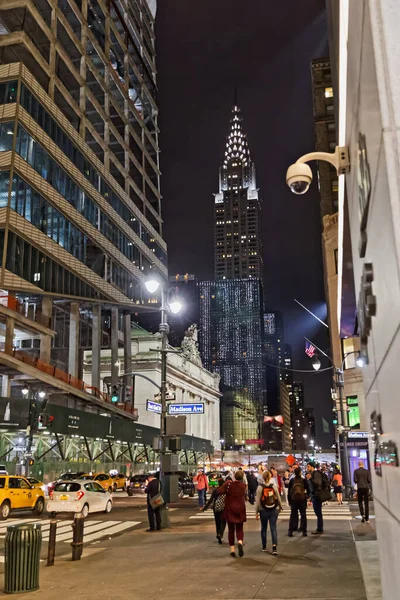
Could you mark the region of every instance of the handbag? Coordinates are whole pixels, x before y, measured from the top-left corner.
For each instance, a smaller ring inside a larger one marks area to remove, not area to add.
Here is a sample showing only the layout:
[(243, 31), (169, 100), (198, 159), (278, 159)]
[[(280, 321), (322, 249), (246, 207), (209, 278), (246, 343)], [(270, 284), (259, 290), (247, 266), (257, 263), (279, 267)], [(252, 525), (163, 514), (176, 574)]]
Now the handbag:
[(165, 504), (164, 500), (161, 493), (161, 485), (159, 481), (158, 488), (158, 492), (154, 497), (150, 498), (149, 502), (152, 509), (155, 510), (159, 508)]
[(220, 512), (224, 511), (225, 507), (225, 502), (226, 494), (221, 494), (215, 499), (214, 506), (214, 511), (216, 512)]

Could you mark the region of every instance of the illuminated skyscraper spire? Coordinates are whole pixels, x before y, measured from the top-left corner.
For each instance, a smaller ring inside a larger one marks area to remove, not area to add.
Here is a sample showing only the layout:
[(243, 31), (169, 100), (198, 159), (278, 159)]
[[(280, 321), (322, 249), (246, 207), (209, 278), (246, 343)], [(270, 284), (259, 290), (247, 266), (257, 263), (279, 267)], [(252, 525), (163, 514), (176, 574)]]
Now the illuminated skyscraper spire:
[(244, 132), (242, 126), (242, 121), (240, 108), (235, 104), (232, 110), (231, 127), (226, 143), (224, 165), (226, 168), (231, 160), (236, 159), (239, 161), (245, 166), (251, 161), (249, 148), (246, 134)]
[(263, 265), (261, 231), (261, 208), (256, 181), (256, 170), (251, 158), (247, 137), (243, 129), (241, 113), (235, 94), (235, 103), (232, 109), (229, 134), (225, 143), (224, 159), (219, 175), (219, 191), (215, 196), (215, 229), (214, 244), (215, 278), (220, 279), (249, 278), (263, 278)]

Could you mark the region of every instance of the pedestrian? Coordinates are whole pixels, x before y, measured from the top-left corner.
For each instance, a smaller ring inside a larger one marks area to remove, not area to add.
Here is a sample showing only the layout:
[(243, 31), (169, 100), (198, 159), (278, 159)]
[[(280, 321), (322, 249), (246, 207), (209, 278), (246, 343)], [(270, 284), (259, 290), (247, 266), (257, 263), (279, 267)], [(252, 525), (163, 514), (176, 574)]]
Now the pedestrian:
[(271, 475), (271, 479), (273, 479), (273, 482), (277, 484), (279, 494), (282, 495), (283, 493), (283, 483), (282, 478), (278, 473), (277, 469), (273, 466), (271, 466), (270, 471)]
[(370, 474), (368, 470), (364, 468), (364, 464), (362, 460), (359, 463), (359, 468), (354, 471), (354, 477), (353, 475), (354, 482), (357, 486), (357, 491), (358, 501), (362, 523), (369, 523), (369, 494), (371, 482)]
[(339, 468), (337, 468), (335, 473), (332, 479), (332, 483), (334, 488), (334, 492), (339, 506), (343, 504), (343, 477), (341, 473)]
[[(211, 505), (213, 510), (216, 529), (216, 537), (219, 544), (222, 544), (224, 534), (226, 526), (226, 522), (224, 518), (225, 500), (225, 494), (219, 495), (218, 492), (218, 488), (214, 488), (211, 494), (210, 498), (204, 507), (199, 510), (206, 511)], [(218, 482), (219, 489), (224, 483), (224, 479), (219, 477)]]
[(258, 485), (257, 478), (253, 472), (250, 472), (247, 477), (248, 489), (248, 495), (249, 503), (254, 506), (255, 501), (255, 497)]
[(290, 474), (289, 467), (285, 472), (283, 476), (283, 489), (285, 500), (287, 506), (291, 506), (290, 505), (288, 497), (288, 493), (290, 480)]
[(304, 537), (307, 537), (307, 518), (306, 514), (307, 504), (307, 500), (309, 496), (309, 491), (307, 481), (302, 477), (300, 468), (296, 468), (294, 474), (296, 476), (289, 481), (288, 495), (288, 499), (291, 510), (288, 533), (289, 537), (293, 537), (293, 532), (298, 530), (298, 514), (300, 511), (300, 528)]
[(264, 471), (262, 475), (263, 482), (258, 487), (256, 497), (256, 504), (255, 508), (256, 514), (256, 520), (261, 519), (261, 531), (262, 551), (267, 552), (267, 528), (269, 522), (272, 541), (272, 555), (278, 555), (277, 546), (278, 542), (277, 533), (277, 522), (279, 513), (282, 509), (282, 505), (280, 496), (277, 485), (273, 480), (269, 471)]
[(146, 485), (145, 492), (147, 495), (147, 503), (148, 513), (149, 529), (146, 530), (146, 532), (152, 532), (156, 530), (161, 530), (161, 507), (153, 508), (151, 504), (151, 499), (155, 498), (159, 494), (161, 494), (161, 483), (153, 474), (149, 474)]
[(309, 482), (310, 488), (311, 502), (313, 506), (314, 512), (317, 518), (317, 527), (316, 531), (313, 531), (312, 534), (324, 534), (323, 522), (322, 507), (323, 500), (321, 494), (322, 489), (323, 485), (323, 477), (321, 472), (316, 469), (316, 464), (310, 461), (307, 465), (307, 470), (310, 475)]
[(199, 470), (197, 475), (195, 476), (194, 481), (197, 485), (198, 499), (199, 507), (202, 508), (204, 507), (205, 503), (206, 492), (208, 491), (208, 479), (203, 470)]
[(224, 518), (228, 526), (228, 533), (230, 549), (230, 555), (235, 558), (235, 531), (238, 544), (238, 552), (240, 557), (244, 555), (243, 546), (243, 542), (244, 536), (243, 525), (246, 520), (246, 507), (245, 503), (246, 487), (243, 481), (243, 472), (238, 470), (235, 474), (233, 481), (226, 481), (217, 491), (219, 495), (225, 494), (225, 501)]

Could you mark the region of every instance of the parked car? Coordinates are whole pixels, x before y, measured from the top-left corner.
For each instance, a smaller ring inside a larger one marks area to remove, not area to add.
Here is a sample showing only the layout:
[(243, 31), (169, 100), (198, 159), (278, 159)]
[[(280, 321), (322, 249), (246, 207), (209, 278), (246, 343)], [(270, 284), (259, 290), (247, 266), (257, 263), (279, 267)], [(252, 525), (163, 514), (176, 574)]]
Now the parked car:
[(119, 473), (111, 476), (114, 482), (113, 486), (114, 492), (118, 490), (121, 490), (126, 491), (127, 478), (126, 475), (122, 474), (123, 473)]
[(87, 517), (90, 512), (102, 512), (109, 513), (112, 509), (112, 502), (111, 493), (106, 491), (97, 481), (77, 480), (75, 481), (63, 481), (56, 484), (49, 497), (47, 504), (47, 511), (51, 517), (55, 517), (58, 513), (63, 512), (81, 513), (83, 517)]
[(102, 488), (110, 493), (114, 492), (114, 482), (112, 478), (109, 474), (103, 473), (97, 473), (87, 474), (87, 473), (75, 478), (80, 481), (81, 479), (86, 480), (95, 481), (100, 484)]
[(128, 480), (126, 489), (128, 496), (132, 496), (136, 492), (144, 493), (145, 488), (146, 486), (146, 482), (148, 478), (149, 474), (139, 474), (131, 476)]
[(47, 484), (48, 494), (49, 496), (54, 487), (58, 482), (63, 481), (71, 481), (76, 479), (85, 473), (86, 472), (82, 471), (80, 472), (67, 472), (62, 474), (54, 481)]
[(38, 516), (42, 514), (45, 504), (44, 492), (40, 489), (29, 483), (29, 481), (23, 477), (17, 476), (0, 475), (0, 519), (4, 520), (7, 519), (11, 511), (16, 510), (28, 510), (32, 511)]
[(7, 475), (8, 473), (6, 469), (5, 465), (0, 465), (0, 475)]
[(37, 488), (41, 489), (44, 493), (45, 491), (45, 484), (41, 481), (33, 477), (27, 477), (26, 479), (28, 480), (30, 484)]
[(179, 495), (187, 495), (191, 497), (195, 496), (195, 485), (192, 478), (186, 472), (180, 471), (178, 474), (178, 481)]

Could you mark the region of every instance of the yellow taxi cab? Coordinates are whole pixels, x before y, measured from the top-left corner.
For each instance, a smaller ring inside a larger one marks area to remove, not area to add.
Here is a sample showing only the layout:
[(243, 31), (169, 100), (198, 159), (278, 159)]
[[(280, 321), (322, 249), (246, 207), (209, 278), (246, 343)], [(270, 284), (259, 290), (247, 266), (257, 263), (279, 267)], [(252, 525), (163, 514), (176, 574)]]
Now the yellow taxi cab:
[(84, 474), (78, 477), (77, 476), (77, 480), (82, 480), (80, 479), (95, 481), (99, 483), (102, 487), (102, 488), (110, 493), (114, 492), (114, 482), (113, 478), (109, 475), (105, 473), (93, 473), (91, 474)]
[(45, 504), (45, 498), (43, 490), (33, 485), (25, 478), (21, 476), (0, 475), (0, 519), (4, 520), (7, 519), (11, 511), (18, 510), (31, 510), (37, 515), (42, 515)]
[(117, 473), (117, 474), (111, 476), (114, 482), (113, 487), (114, 491), (121, 490), (126, 491), (126, 487), (127, 479), (126, 475), (125, 475), (121, 473)]
[(33, 477), (27, 477), (28, 482), (36, 488), (43, 489), (41, 490), (45, 491), (45, 483)]

